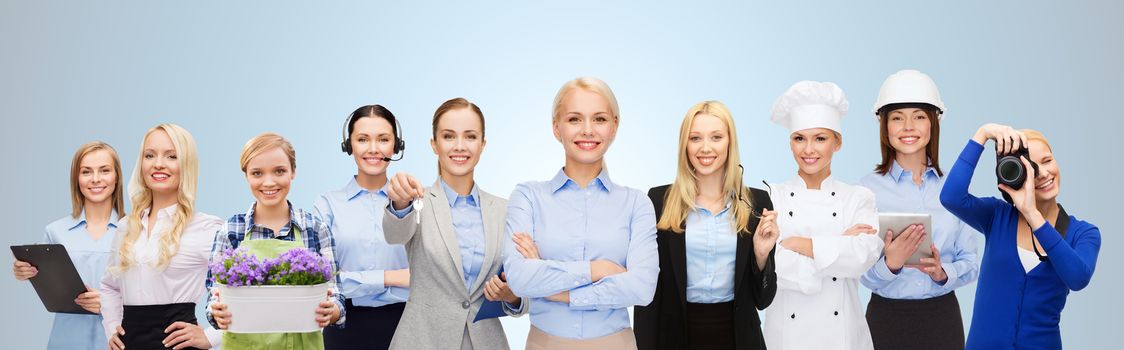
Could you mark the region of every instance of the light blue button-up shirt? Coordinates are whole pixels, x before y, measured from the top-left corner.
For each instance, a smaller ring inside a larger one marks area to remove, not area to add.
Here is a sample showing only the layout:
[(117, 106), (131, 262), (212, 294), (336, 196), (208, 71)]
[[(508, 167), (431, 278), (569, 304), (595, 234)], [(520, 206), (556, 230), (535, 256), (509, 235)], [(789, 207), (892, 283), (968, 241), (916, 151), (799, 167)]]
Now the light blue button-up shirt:
[[(533, 298), (530, 319), (533, 326), (551, 335), (574, 339), (590, 339), (615, 333), (629, 327), (628, 306), (650, 304), (654, 293), (659, 269), (654, 210), (650, 200), (642, 191), (614, 184), (609, 178), (607, 171), (603, 171), (584, 189), (560, 170), (551, 181), (523, 183), (517, 186), (508, 202), (505, 249), (505, 267), (510, 287), (516, 295)], [(626, 268), (627, 272), (606, 277), (595, 283), (591, 281), (590, 261), (599, 259), (609, 260)], [(530, 234), (535, 240), (541, 259), (525, 259), (516, 249), (511, 237), (521, 232)], [(569, 290), (570, 304), (550, 301), (544, 298)]]
[(340, 292), (356, 306), (375, 307), (407, 301), (409, 288), (387, 287), (384, 283), (384, 270), (407, 269), (408, 262), (404, 245), (391, 245), (387, 243), (381, 226), (385, 208), (389, 202), (385, 189), (371, 192), (359, 186), (354, 178), (342, 189), (327, 192), (319, 196), (314, 203), (314, 213), (329, 226), (335, 241), (336, 256), (339, 266)]
[(734, 278), (737, 242), (737, 236), (731, 223), (728, 203), (716, 216), (704, 208), (697, 208), (691, 211), (686, 218), (685, 239), (687, 277), (686, 290), (687, 301), (693, 303), (720, 303), (734, 300)]
[(485, 251), (485, 237), (478, 191), (474, 185), (468, 196), (461, 196), (452, 189), (443, 181), (439, 181), (449, 203), (454, 228), (459, 246), (466, 291), (474, 285), (483, 264)]
[[(89, 234), (84, 211), (78, 218), (67, 216), (47, 225), (43, 241), (48, 244), (60, 244), (65, 247), (84, 284), (95, 288), (99, 286), (106, 269), (110, 257), (116, 251), (113, 245), (117, 230), (118, 214), (114, 211), (111, 215), (105, 234), (95, 241)], [(47, 349), (105, 349), (107, 342), (100, 315), (87, 315), (56, 313), (49, 339)]]
[(880, 296), (892, 299), (927, 299), (947, 294), (955, 289), (975, 281), (979, 274), (979, 258), (976, 231), (945, 209), (940, 203), (939, 196), (946, 179), (938, 175), (935, 169), (929, 167), (922, 176), (922, 185), (913, 183), (911, 171), (903, 169), (895, 160), (886, 176), (875, 173), (863, 177), (859, 184), (869, 189), (876, 195), (877, 208), (882, 212), (922, 213), (931, 215), (933, 227), (927, 231), (940, 253), (943, 268), (949, 277), (944, 284), (937, 283), (927, 274), (917, 269), (903, 267), (897, 275), (890, 271), (883, 256), (861, 279), (862, 284)]

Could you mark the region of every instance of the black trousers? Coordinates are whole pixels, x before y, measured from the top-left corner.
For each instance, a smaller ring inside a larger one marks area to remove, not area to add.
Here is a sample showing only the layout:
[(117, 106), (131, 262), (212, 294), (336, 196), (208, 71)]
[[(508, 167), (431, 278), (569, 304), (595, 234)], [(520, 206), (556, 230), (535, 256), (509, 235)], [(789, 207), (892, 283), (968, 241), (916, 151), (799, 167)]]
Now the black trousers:
[(721, 303), (710, 304), (696, 303), (687, 303), (686, 312), (687, 343), (690, 350), (716, 350), (735, 349), (734, 318), (734, 301)]
[(329, 326), (323, 331), (325, 350), (383, 350), (388, 349), (399, 321), (405, 308), (405, 303), (398, 303), (377, 307), (354, 306), (349, 299), (345, 301), (346, 317), (345, 326), (341, 328)]
[(866, 316), (875, 349), (879, 350), (910, 349), (961, 350), (965, 348), (965, 335), (958, 301), (954, 293), (928, 299), (915, 300), (889, 299), (873, 293), (867, 308)]
[[(129, 305), (123, 306), (123, 317), (121, 326), (125, 332), (121, 339), (127, 349), (171, 349), (165, 346), (161, 342), (168, 336), (163, 331), (172, 323), (180, 321), (197, 325), (195, 314), (195, 303), (176, 303), (174, 304), (133, 306)], [(187, 349), (196, 350), (192, 347)]]

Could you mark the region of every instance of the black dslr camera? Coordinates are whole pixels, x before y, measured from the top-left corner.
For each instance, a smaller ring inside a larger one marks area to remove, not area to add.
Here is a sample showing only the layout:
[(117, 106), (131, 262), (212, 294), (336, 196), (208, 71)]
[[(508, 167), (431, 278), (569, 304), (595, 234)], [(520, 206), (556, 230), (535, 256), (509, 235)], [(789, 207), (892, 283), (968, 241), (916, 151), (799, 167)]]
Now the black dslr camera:
[[(1032, 182), (1038, 171), (1038, 165), (1030, 158), (1028, 149), (1024, 146), (1020, 146), (1018, 149), (1011, 153), (1002, 155), (997, 152), (996, 173), (998, 183), (1006, 185), (1016, 190), (1020, 189), (1029, 178)], [(1032, 168), (1033, 172), (1029, 171), (1025, 167), (1019, 158), (1024, 158), (1028, 161)], [(1000, 191), (1003, 197), (1008, 203), (1012, 203), (1012, 200), (1006, 192)]]

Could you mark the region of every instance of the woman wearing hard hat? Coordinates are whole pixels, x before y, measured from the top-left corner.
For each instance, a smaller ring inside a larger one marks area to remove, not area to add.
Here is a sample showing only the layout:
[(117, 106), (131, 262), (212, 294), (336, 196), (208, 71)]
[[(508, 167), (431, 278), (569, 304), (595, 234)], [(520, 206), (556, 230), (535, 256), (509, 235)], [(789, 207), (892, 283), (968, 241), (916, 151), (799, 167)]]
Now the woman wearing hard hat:
[(831, 158), (842, 147), (841, 120), (849, 108), (843, 91), (833, 83), (803, 81), (792, 86), (774, 103), (771, 121), (788, 128), (791, 151), (798, 166), (797, 177), (771, 188), (772, 199), (778, 213), (779, 241), (775, 257), (778, 288), (776, 298), (767, 312), (764, 330), (767, 346), (771, 349), (873, 349), (870, 334), (858, 297), (859, 278), (880, 258), (883, 243), (876, 235), (878, 222), (874, 194), (866, 188), (846, 184), (831, 178)]
[[(862, 178), (859, 184), (875, 192), (879, 211), (930, 214), (932, 227), (916, 227), (896, 234), (889, 232), (885, 235), (883, 256), (862, 278), (861, 282), (873, 292), (867, 308), (867, 317), (873, 342), (878, 349), (915, 349), (921, 346), (934, 349), (964, 349), (964, 328), (955, 289), (975, 281), (979, 274), (978, 251), (975, 231), (939, 204), (939, 194), (946, 180), (938, 162), (938, 146), (941, 118), (945, 109), (936, 85), (928, 75), (915, 70), (902, 70), (888, 77), (881, 87), (874, 110), (880, 129), (881, 160), (874, 172)], [(919, 249), (928, 249), (934, 258), (921, 258), (921, 265), (907, 265), (905, 261)], [(924, 235), (930, 236), (933, 246), (918, 247)]]
[[(1032, 129), (1019, 131), (1003, 125), (988, 124), (981, 127), (967, 144), (951, 169), (941, 195), (941, 203), (951, 212), (985, 235), (985, 246), (972, 323), (967, 340), (967, 349), (1062, 349), (1059, 321), (1069, 292), (1081, 290), (1088, 285), (1094, 271), (1102, 237), (1097, 227), (1068, 214), (1057, 201), (1061, 183), (1060, 168), (1045, 137)], [(1018, 158), (1025, 176), (1022, 186), (1016, 189), (1003, 184), (998, 186), (1009, 199), (979, 198), (967, 192), (972, 177), (987, 140), (996, 140), (997, 154), (1007, 155), (1023, 147), (1024, 155)]]

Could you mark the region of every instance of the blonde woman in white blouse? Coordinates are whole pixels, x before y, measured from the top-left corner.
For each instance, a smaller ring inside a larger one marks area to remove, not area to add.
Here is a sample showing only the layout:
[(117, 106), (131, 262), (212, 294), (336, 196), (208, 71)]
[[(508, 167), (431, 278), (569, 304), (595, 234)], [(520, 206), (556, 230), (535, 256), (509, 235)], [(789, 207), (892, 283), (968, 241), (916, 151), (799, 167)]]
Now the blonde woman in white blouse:
[(117, 255), (110, 259), (107, 273), (101, 283), (103, 322), (110, 349), (205, 349), (217, 346), (221, 339), (221, 332), (200, 327), (195, 319), (195, 303), (203, 296), (210, 251), (214, 235), (222, 226), (223, 221), (217, 217), (194, 211), (198, 166), (195, 143), (191, 135), (179, 125), (161, 124), (149, 130), (144, 137), (139, 158), (128, 188), (132, 205), (131, 213), (117, 225), (124, 230), (117, 235)]

